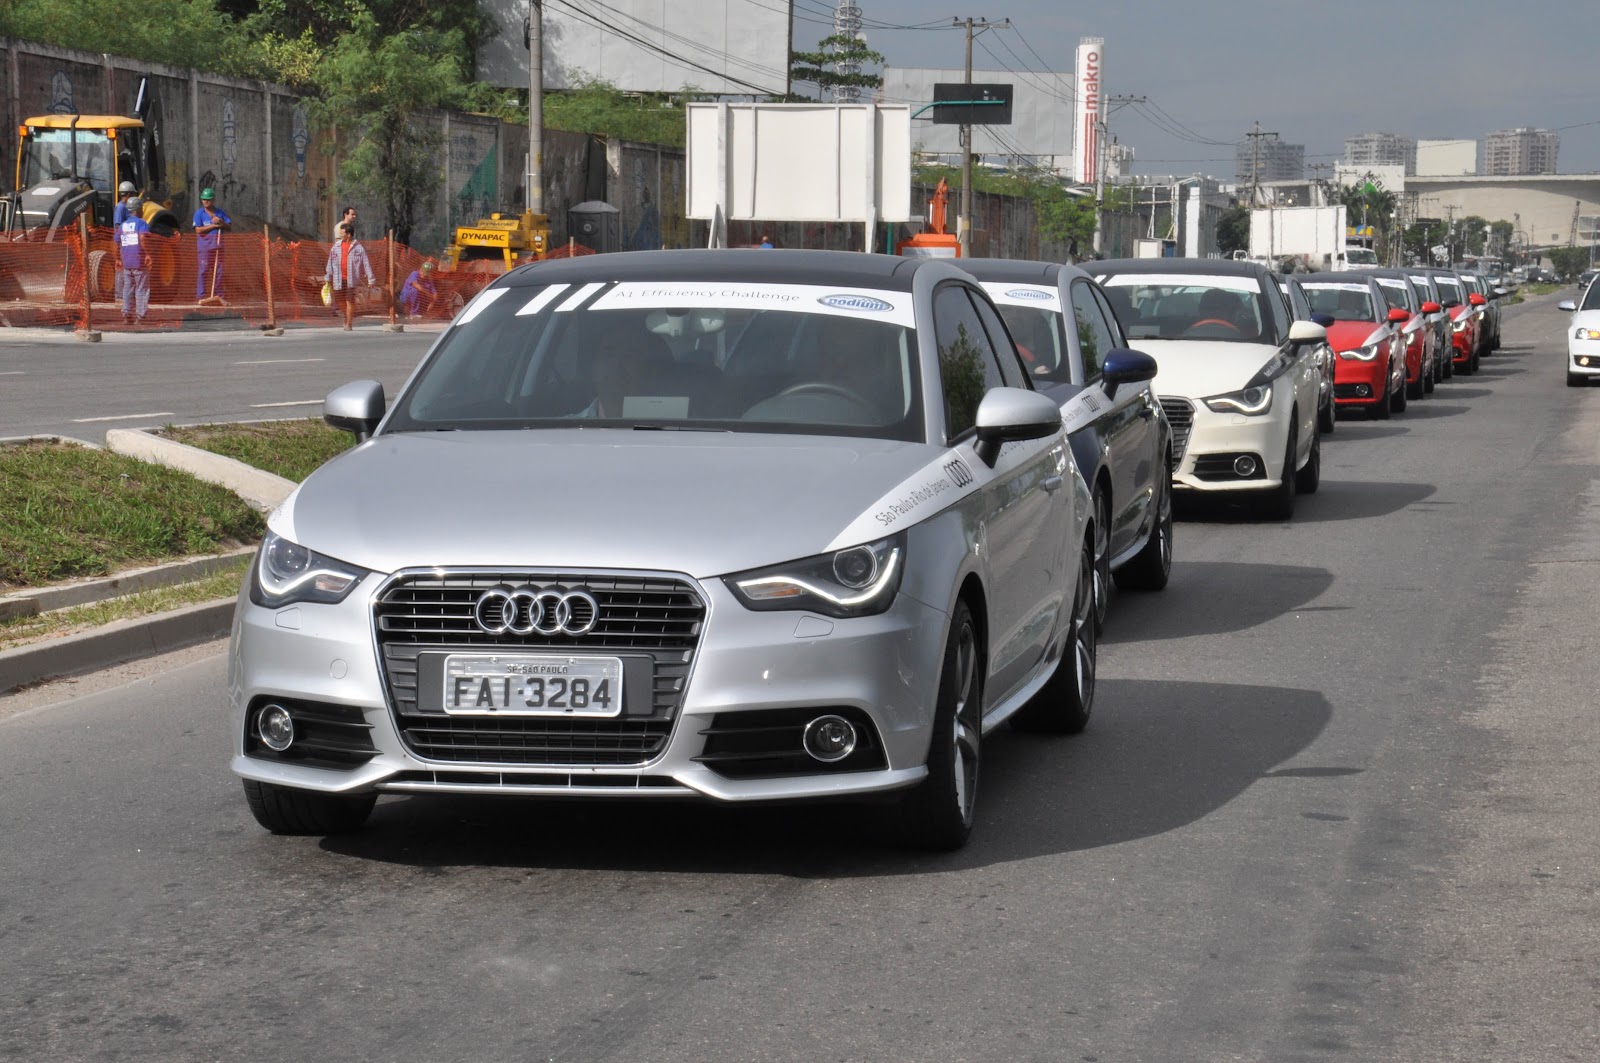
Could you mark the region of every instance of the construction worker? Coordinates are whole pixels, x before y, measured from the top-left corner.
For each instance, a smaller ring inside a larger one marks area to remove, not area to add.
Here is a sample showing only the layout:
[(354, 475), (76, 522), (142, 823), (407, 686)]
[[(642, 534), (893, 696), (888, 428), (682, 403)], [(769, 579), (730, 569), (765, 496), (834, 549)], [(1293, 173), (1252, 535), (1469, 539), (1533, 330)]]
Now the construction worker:
[(414, 318), (433, 309), (438, 292), (433, 280), (434, 263), (428, 259), (408, 275), (402, 287), (401, 298), (403, 308), (408, 318)]
[(201, 204), (193, 219), (193, 227), (197, 237), (197, 302), (221, 296), (221, 233), (231, 228), (231, 219), (226, 212), (215, 206), (215, 192), (208, 186), (201, 191)]
[(131, 197), (137, 195), (137, 189), (131, 181), (122, 181), (118, 190), (118, 199), (113, 214), (113, 228), (118, 228), (127, 218), (128, 209), (127, 205)]
[(149, 276), (150, 256), (147, 245), (149, 227), (140, 215), (140, 199), (136, 196), (128, 201), (126, 218), (117, 229), (117, 237), (124, 277), (122, 293), (122, 315), (124, 323), (143, 322), (148, 310), (150, 294), (150, 280)]

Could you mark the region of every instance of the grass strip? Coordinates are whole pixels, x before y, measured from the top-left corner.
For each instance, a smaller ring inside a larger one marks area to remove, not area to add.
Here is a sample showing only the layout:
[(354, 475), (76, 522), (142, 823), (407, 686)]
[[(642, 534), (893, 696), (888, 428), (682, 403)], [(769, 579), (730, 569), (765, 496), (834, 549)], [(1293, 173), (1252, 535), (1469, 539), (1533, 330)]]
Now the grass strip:
[(232, 492), (179, 471), (101, 450), (43, 440), (0, 446), (0, 591), (48, 585), (70, 579), (108, 575), (126, 568), (196, 555), (214, 554), (257, 541), (264, 531), (264, 518)]
[(336, 430), (318, 418), (243, 424), (221, 424), (164, 428), (162, 434), (172, 440), (232, 458), (299, 483), (323, 463), (354, 445), (354, 438), (348, 433)]
[(226, 569), (199, 581), (137, 592), (133, 594), (27, 617), (0, 622), (0, 649), (61, 637), (114, 622), (167, 611), (236, 595), (253, 557), (242, 557)]

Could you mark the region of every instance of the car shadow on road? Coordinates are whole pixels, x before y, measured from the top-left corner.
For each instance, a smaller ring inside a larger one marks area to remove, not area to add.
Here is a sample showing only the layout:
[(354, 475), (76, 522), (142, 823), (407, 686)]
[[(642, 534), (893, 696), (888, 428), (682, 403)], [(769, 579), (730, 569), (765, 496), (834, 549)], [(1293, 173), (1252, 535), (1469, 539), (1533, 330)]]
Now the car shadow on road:
[(1447, 393), (1448, 399), (1474, 399), (1492, 396), (1494, 392), (1489, 388), (1453, 387)]
[[(1454, 405), (1446, 403), (1425, 402), (1425, 403), (1410, 405), (1405, 413), (1398, 415), (1412, 420), (1423, 419), (1436, 419), (1470, 413), (1473, 407), (1465, 405)], [(1452, 398), (1456, 397), (1452, 392), (1448, 397)]]
[(1344, 481), (1323, 479), (1316, 494), (1297, 496), (1294, 524), (1358, 520), (1388, 516), (1436, 494), (1436, 487), (1430, 484), (1374, 481)]
[[(1119, 594), (1114, 598), (1101, 642), (1108, 644), (1155, 641), (1249, 630), (1278, 618), (1321, 596), (1333, 584), (1333, 575), (1324, 568), (1258, 563), (1207, 561), (1182, 561), (1180, 553), (1172, 568), (1167, 587), (1159, 594)], [(1227, 588), (1227, 594), (1218, 595), (1217, 588)], [(1174, 537), (1180, 551), (1181, 536)]]
[(1411, 429), (1402, 426), (1375, 422), (1369, 419), (1365, 420), (1346, 419), (1342, 418), (1338, 421), (1337, 433), (1324, 435), (1324, 446), (1341, 444), (1347, 441), (1373, 440), (1409, 434)]
[[(477, 872), (482, 869), (576, 870), (725, 875), (769, 875), (813, 879), (897, 876), (973, 868), (1133, 841), (1183, 827), (1212, 813), (1258, 782), (1290, 791), (1322, 790), (1338, 782), (1297, 783), (1273, 770), (1311, 745), (1332, 716), (1329, 702), (1317, 691), (1227, 684), (1109, 679), (1098, 684), (1095, 720), (1082, 736), (1025, 735), (1003, 727), (985, 738), (982, 786), (972, 841), (957, 853), (927, 853), (901, 844), (889, 805), (828, 804), (804, 806), (728, 807), (686, 802), (568, 803), (456, 797), (415, 797), (381, 802), (363, 831), (323, 839), (323, 850), (391, 867), (411, 867), (430, 875)], [(648, 904), (655, 887), (636, 882), (629, 904)], [(1318, 767), (1337, 776), (1360, 770), (1336, 765)], [(1308, 797), (1305, 811), (1317, 812), (1315, 800)]]

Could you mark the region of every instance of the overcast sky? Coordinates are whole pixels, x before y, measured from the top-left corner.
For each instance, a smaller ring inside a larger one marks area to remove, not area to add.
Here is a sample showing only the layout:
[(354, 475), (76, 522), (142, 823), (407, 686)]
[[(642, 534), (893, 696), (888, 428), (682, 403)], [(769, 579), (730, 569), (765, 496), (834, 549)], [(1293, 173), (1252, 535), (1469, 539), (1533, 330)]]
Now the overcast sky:
[[(1103, 93), (1146, 96), (1202, 139), (1235, 142), (1257, 121), (1287, 142), (1305, 144), (1307, 165), (1338, 160), (1345, 136), (1381, 131), (1428, 139), (1480, 139), (1495, 129), (1526, 126), (1558, 130), (1560, 172), (1600, 172), (1600, 3), (1595, 0), (1457, 0), (1441, 3), (1400, 0), (1179, 0), (1068, 5), (1060, 0), (998, 0), (947, 9), (936, 0), (860, 0), (868, 43), (896, 67), (961, 67), (965, 39), (961, 30), (896, 30), (877, 25), (922, 25), (952, 17), (1010, 18), (1015, 30), (989, 30), (974, 46), (974, 69), (1071, 70), (1080, 36), (1104, 36)], [(1136, 148), (1136, 173), (1203, 173), (1233, 179), (1233, 148), (1193, 142), (1159, 129), (1130, 106), (1107, 116), (1112, 135)], [(795, 0), (795, 48), (808, 48), (830, 31), (831, 0)]]

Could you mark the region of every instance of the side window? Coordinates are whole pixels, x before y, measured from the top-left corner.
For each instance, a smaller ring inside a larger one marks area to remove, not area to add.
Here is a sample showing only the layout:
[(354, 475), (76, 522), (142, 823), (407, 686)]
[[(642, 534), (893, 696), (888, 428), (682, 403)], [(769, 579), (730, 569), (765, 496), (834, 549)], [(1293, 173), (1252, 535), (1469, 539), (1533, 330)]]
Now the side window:
[(1006, 386), (1028, 388), (1029, 384), (1013, 340), (999, 316), (986, 299), (974, 293), (969, 292), (975, 309), (986, 331), (998, 359), (1000, 372)]
[(1273, 330), (1274, 342), (1281, 343), (1286, 340), (1289, 329), (1288, 311), (1284, 296), (1273, 279), (1269, 276), (1264, 283), (1265, 302), (1269, 320), (1263, 323), (1264, 327), (1270, 326)]
[(1114, 346), (1126, 348), (1127, 344), (1124, 331), (1103, 290), (1096, 286), (1090, 288), (1096, 303), (1100, 308), (1109, 326)]
[(1004, 385), (993, 350), (972, 302), (961, 285), (947, 285), (937, 292), (934, 300), (935, 338), (939, 353), (941, 382), (945, 412), (947, 439), (953, 440), (974, 428), (979, 404), (989, 389)]
[(1117, 344), (1112, 330), (1094, 297), (1091, 287), (1087, 282), (1080, 280), (1073, 283), (1070, 290), (1076, 328), (1083, 360), (1084, 383), (1092, 382), (1100, 376), (1106, 353)]

